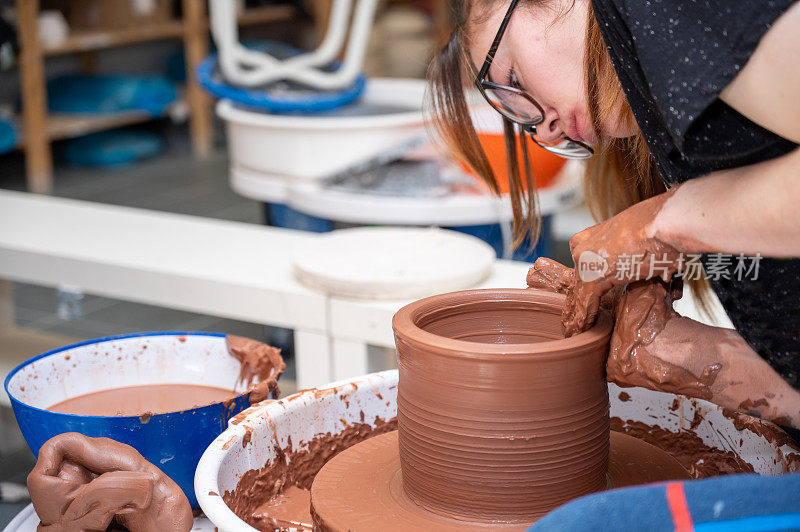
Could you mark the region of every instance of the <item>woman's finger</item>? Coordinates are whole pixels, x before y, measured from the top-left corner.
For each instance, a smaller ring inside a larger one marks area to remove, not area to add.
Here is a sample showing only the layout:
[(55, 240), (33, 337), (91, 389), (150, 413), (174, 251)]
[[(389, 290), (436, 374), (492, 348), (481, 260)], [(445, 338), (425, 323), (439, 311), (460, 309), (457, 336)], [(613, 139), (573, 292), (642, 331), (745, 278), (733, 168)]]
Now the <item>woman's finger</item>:
[(599, 284), (577, 283), (572, 290), (568, 292), (565, 306), (562, 313), (562, 322), (564, 329), (565, 337), (570, 337), (585, 331), (592, 326), (597, 315), (600, 305), (600, 299), (610, 288), (605, 288)]
[(535, 262), (532, 268), (530, 268), (527, 277), (527, 283), (529, 288), (540, 289), (566, 294), (574, 282), (574, 270), (552, 259), (540, 257)]

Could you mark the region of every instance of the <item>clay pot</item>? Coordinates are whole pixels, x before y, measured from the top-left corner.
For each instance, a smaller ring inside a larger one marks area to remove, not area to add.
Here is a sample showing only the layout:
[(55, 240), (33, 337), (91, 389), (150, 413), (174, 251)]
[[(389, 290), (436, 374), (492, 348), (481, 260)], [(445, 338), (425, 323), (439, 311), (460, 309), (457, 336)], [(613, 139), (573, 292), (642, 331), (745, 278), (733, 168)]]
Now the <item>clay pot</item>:
[(416, 503), (441, 515), (475, 521), (531, 522), (567, 500), (605, 488), (609, 446), (609, 402), (604, 368), (612, 325), (609, 314), (601, 312), (593, 329), (565, 340), (560, 322), (564, 296), (532, 289), (494, 289), (465, 291), (429, 297), (404, 307), (392, 318), (399, 363), (398, 414), (402, 482), (406, 493)]

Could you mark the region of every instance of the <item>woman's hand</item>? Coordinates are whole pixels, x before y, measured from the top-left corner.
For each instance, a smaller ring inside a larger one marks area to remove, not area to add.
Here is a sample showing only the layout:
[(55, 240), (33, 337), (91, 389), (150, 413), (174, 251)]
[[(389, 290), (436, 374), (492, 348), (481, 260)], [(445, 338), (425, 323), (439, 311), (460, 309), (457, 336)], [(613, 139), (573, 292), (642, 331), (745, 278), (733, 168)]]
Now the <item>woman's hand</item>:
[(675, 297), (660, 280), (637, 282), (627, 287), (616, 308), (615, 325), (607, 366), (608, 380), (627, 386), (635, 385), (709, 400), (723, 407), (743, 412), (788, 426), (800, 427), (800, 393), (793, 388), (732, 329), (709, 326), (677, 314), (671, 307)]
[(573, 288), (567, 292), (568, 298), (562, 317), (566, 336), (571, 336), (587, 329), (593, 324), (601, 299), (612, 287), (656, 277), (668, 282), (680, 267), (681, 255), (679, 250), (657, 238), (655, 221), (658, 214), (666, 202), (680, 187), (676, 185), (667, 192), (636, 204), (615, 216), (574, 235), (569, 243), (576, 268)]
[[(707, 386), (708, 376), (698, 377), (686, 370), (651, 354), (647, 347), (665, 327), (668, 321), (679, 316), (672, 308), (672, 301), (681, 297), (681, 288), (669, 289), (667, 285), (659, 280), (637, 282), (629, 286), (620, 285), (612, 286), (597, 300), (597, 306), (609, 311), (615, 319), (607, 362), (607, 379), (624, 386), (641, 386), (656, 390), (705, 398), (710, 398), (711, 394)], [(527, 281), (529, 287), (550, 290), (569, 295), (574, 285), (574, 271), (550, 259), (540, 257), (529, 271)], [(712, 378), (715, 374), (713, 367), (709, 372)]]
[(675, 289), (658, 279), (647, 281), (639, 281), (624, 288), (614, 308), (615, 325), (611, 340), (607, 368), (608, 380), (624, 386), (641, 386), (660, 391), (707, 399), (712, 399), (711, 387), (721, 369), (721, 364), (715, 359), (706, 361), (705, 354), (713, 348), (701, 339), (691, 338), (687, 345), (698, 352), (694, 360), (674, 360), (668, 350), (654, 349), (653, 344), (665, 332), (667, 325), (680, 317), (673, 309), (672, 302), (681, 297), (680, 288)]
[[(623, 386), (641, 386), (656, 390), (706, 399), (726, 408), (741, 411), (786, 425), (800, 427), (800, 393), (790, 386), (733, 330), (709, 326), (679, 315), (672, 309), (672, 303), (681, 296), (680, 287), (653, 278), (626, 286), (616, 285), (603, 295), (598, 304), (613, 314), (615, 322), (606, 368), (608, 380)], [(539, 258), (529, 272), (527, 280), (529, 287), (567, 293), (574, 280), (574, 271), (550, 259)]]

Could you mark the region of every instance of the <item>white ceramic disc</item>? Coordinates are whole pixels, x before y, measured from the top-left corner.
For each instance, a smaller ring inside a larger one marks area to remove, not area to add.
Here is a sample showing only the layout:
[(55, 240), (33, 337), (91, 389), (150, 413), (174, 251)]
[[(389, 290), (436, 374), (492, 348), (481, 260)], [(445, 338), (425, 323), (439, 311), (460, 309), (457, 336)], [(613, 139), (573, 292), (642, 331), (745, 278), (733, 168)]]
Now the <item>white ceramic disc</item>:
[(365, 227), (339, 230), (321, 236), (298, 249), (294, 257), (295, 274), (302, 283), (314, 289), (338, 296), (366, 299), (408, 299), (473, 287), (488, 276), (496, 256), (493, 248), (478, 238), (453, 231), (433, 228)]

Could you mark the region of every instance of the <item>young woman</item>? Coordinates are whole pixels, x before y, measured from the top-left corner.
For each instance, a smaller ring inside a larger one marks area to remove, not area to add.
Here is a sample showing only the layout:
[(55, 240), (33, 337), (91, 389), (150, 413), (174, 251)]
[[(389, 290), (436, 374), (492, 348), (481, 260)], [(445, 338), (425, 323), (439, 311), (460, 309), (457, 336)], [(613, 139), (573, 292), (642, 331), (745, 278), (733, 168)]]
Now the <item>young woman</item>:
[[(434, 121), (445, 142), (496, 191), (497, 183), (471, 124), (463, 89), (475, 86), (505, 119), (517, 236), (537, 230), (535, 183), (530, 173), (517, 171), (515, 143), (528, 134), (542, 147), (565, 157), (588, 158), (584, 195), (595, 217), (606, 220), (574, 236), (570, 244), (576, 266), (587, 258), (602, 262), (592, 276), (576, 275), (564, 315), (567, 335), (590, 326), (604, 296), (615, 303), (617, 322), (608, 367), (610, 380), (708, 398), (724, 406), (748, 411), (787, 425), (800, 425), (800, 258), (800, 117), (800, 7), (787, 0), (756, 2), (653, 0), (466, 0), (455, 2), (456, 30), (431, 67)], [(727, 331), (675, 316), (670, 304), (681, 275), (701, 293), (704, 284), (691, 278), (688, 271), (702, 260), (712, 286), (737, 331)]]
[[(593, 214), (602, 222), (574, 236), (570, 244), (577, 271), (568, 270), (550, 261), (537, 261), (528, 279), (531, 286), (565, 290), (569, 295), (564, 314), (567, 335), (589, 327), (601, 303), (617, 313), (608, 366), (609, 380), (706, 397), (726, 407), (749, 411), (788, 426), (800, 426), (800, 236), (800, 30), (800, 5), (790, 0), (766, 0), (759, 2), (656, 0), (464, 0), (453, 2), (457, 28), (431, 67), (434, 121), (445, 142), (496, 192), (498, 185), (472, 127), (464, 90), (475, 86), (504, 118), (517, 237), (537, 231), (535, 184), (529, 170), (519, 174), (515, 143), (528, 134), (542, 147), (565, 157), (588, 158), (584, 195)], [(757, 525), (759, 530), (800, 528), (800, 475), (778, 478), (730, 477), (647, 491), (610, 492), (565, 505), (540, 521), (534, 529), (640, 528), (660, 519), (672, 520), (675, 529), (691, 530), (692, 520), (736, 519), (757, 514), (759, 522), (729, 521), (738, 530)], [(699, 294), (707, 284), (690, 279), (688, 270), (699, 261), (736, 330), (726, 331), (677, 316), (670, 306), (684, 278)], [(582, 275), (583, 262), (595, 265)]]

